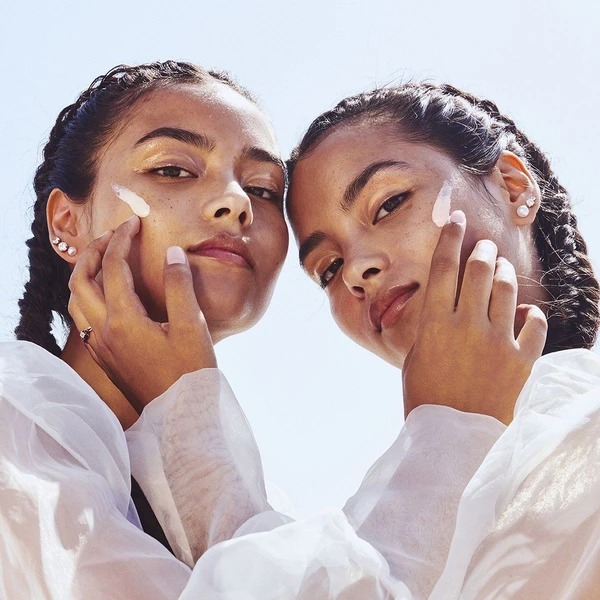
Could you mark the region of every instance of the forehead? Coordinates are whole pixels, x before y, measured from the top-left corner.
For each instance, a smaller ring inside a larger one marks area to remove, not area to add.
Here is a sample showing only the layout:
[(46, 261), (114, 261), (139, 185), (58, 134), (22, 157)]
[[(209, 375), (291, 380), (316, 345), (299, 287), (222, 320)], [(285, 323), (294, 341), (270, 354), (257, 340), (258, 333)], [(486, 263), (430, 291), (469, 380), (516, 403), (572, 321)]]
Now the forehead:
[(170, 127), (190, 130), (204, 134), (220, 143), (238, 142), (240, 146), (260, 146), (277, 153), (277, 144), (272, 127), (262, 111), (252, 102), (228, 86), (223, 84), (210, 82), (205, 84), (186, 84), (154, 90), (140, 100), (132, 109), (125, 122), (116, 133), (112, 143), (127, 142), (133, 139), (137, 140), (148, 132), (161, 127)]
[(456, 168), (454, 161), (443, 151), (422, 142), (409, 141), (394, 124), (377, 124), (360, 123), (337, 128), (323, 139), (304, 157), (297, 164), (293, 173), (288, 208), (292, 223), (296, 231), (307, 213), (315, 214), (338, 206), (347, 188), (359, 174), (372, 164), (384, 161), (402, 161), (411, 167), (405, 171), (407, 175), (431, 176), (445, 174)]

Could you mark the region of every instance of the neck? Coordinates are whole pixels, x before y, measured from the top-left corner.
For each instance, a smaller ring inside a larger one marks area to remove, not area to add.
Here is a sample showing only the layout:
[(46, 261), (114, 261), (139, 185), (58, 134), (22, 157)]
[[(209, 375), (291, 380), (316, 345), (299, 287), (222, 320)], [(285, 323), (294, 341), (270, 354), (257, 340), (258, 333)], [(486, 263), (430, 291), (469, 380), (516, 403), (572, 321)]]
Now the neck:
[(80, 338), (78, 331), (72, 328), (70, 332), (65, 346), (60, 358), (76, 371), (80, 376), (98, 395), (116, 415), (125, 430), (135, 423), (139, 415), (120, 391), (111, 381), (103, 370), (93, 359)]

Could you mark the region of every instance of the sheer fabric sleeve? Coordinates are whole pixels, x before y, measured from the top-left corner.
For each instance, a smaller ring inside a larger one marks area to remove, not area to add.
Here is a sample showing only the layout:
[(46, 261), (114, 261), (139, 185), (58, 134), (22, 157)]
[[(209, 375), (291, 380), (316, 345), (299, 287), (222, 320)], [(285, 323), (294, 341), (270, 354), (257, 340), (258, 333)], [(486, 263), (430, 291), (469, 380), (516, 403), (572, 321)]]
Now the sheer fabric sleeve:
[(544, 599), (577, 600), (597, 598), (600, 587), (600, 477), (597, 472), (600, 461), (600, 358), (588, 350), (571, 350), (548, 355), (538, 361), (517, 403), (514, 420), (492, 449), (466, 489), (459, 506), (456, 528), (445, 568), (431, 596), (433, 600), (462, 599)]
[[(126, 433), (132, 472), (153, 509), (176, 556), (191, 567), (206, 549), (219, 541), (231, 538), (238, 527), (258, 513), (269, 512), (260, 455), (251, 430), (225, 377), (216, 369), (205, 369), (184, 376), (162, 395), (147, 406), (138, 420)], [(277, 524), (287, 521), (273, 515)]]

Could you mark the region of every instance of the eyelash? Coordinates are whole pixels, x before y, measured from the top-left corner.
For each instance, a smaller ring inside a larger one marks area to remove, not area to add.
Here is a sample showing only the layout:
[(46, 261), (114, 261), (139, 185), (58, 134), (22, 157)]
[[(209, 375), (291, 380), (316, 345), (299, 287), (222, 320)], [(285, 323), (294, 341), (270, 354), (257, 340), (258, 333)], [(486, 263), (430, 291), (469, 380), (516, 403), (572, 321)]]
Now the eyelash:
[[(198, 177), (195, 174), (184, 168), (176, 165), (166, 165), (164, 166), (152, 169), (150, 172), (158, 175), (161, 177), (173, 179), (189, 179)], [(248, 194), (278, 204), (282, 204), (282, 196), (276, 191), (266, 188), (258, 186), (247, 186), (244, 190)], [(188, 173), (184, 176), (172, 174), (173, 171)], [(166, 173), (167, 170), (171, 170), (171, 174)]]
[[(384, 218), (390, 215), (408, 198), (409, 194), (408, 192), (403, 192), (405, 193), (397, 194), (389, 198), (381, 204), (373, 220), (372, 224), (375, 224)], [(384, 210), (388, 213), (379, 218), (378, 217), (382, 210)], [(386, 204), (388, 206), (386, 209)]]
[[(188, 170), (183, 168), (176, 165), (167, 165), (153, 169), (152, 168), (150, 172), (165, 178), (177, 179), (178, 178), (183, 179), (187, 179), (196, 178), (197, 175)], [(188, 174), (184, 176), (170, 174), (166, 174), (167, 170), (183, 172)]]
[[(243, 189), (247, 194), (278, 204), (282, 203), (282, 196), (277, 192), (273, 190), (266, 188), (258, 186), (247, 186)], [(265, 192), (267, 193), (267, 197), (261, 195)]]
[[(340, 269), (343, 264), (343, 259), (337, 258), (331, 262), (328, 266), (319, 276), (319, 283), (322, 288), (325, 289), (333, 279), (338, 270)], [(328, 273), (331, 275), (329, 279), (326, 278)]]
[[(372, 223), (373, 225), (391, 214), (408, 198), (409, 194), (407, 191), (403, 193), (394, 195), (382, 203), (379, 208)], [(337, 258), (331, 262), (328, 266), (319, 276), (319, 284), (324, 289), (329, 285), (343, 264), (343, 259)], [(383, 215), (382, 217), (378, 217), (382, 210), (385, 210), (387, 214)]]

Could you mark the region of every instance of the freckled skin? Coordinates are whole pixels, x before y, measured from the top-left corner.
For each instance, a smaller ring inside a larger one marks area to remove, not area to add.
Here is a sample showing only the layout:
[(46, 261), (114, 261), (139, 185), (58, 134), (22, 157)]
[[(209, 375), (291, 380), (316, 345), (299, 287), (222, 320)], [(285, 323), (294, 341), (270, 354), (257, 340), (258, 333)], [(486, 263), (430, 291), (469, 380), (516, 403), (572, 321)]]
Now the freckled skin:
[[(248, 192), (251, 186), (273, 189), (282, 195), (284, 183), (283, 174), (277, 165), (239, 158), (244, 147), (259, 147), (278, 157), (279, 152), (270, 124), (256, 106), (227, 86), (218, 84), (180, 86), (155, 91), (143, 98), (101, 155), (95, 188), (91, 200), (86, 206), (90, 227), (88, 242), (110, 229), (114, 229), (131, 216), (131, 208), (117, 196), (112, 188), (113, 182), (134, 191), (148, 203), (151, 214), (142, 220), (140, 232), (134, 241), (130, 259), (136, 291), (152, 319), (166, 322), (163, 282), (163, 267), (167, 248), (177, 244), (186, 250), (202, 241), (224, 234), (245, 240), (255, 268), (246, 269), (212, 258), (188, 254), (198, 301), (207, 321), (214, 342), (251, 327), (265, 311), (287, 250), (288, 235), (280, 204)], [(202, 134), (215, 141), (214, 148), (208, 151), (180, 141), (162, 137), (137, 145), (138, 140), (151, 131), (164, 127), (179, 128)], [(150, 170), (174, 165), (195, 177), (166, 177)], [(242, 224), (235, 214), (216, 218), (233, 205), (253, 215)]]
[[(452, 209), (464, 210), (467, 218), (467, 227), (462, 252), (462, 267), (479, 239), (490, 239), (498, 245), (500, 255), (511, 261), (520, 275), (535, 278), (539, 267), (530, 230), (515, 226), (508, 193), (498, 172), (479, 179), (463, 174), (447, 154), (430, 146), (403, 140), (394, 128), (388, 125), (359, 124), (336, 129), (300, 160), (294, 170), (288, 206), (292, 228), (299, 244), (316, 230), (325, 233), (325, 241), (306, 257), (305, 269), (316, 282), (335, 259), (343, 258), (343, 264), (326, 288), (332, 314), (339, 326), (350, 338), (394, 365), (401, 367), (415, 340), (433, 252), (441, 231), (432, 219), (433, 206), (445, 180), (452, 182)], [(405, 307), (399, 320), (393, 326), (380, 332), (373, 328), (368, 315), (369, 304), (382, 290), (417, 283), (418, 290)], [(409, 170), (385, 170), (371, 179), (349, 211), (342, 210), (340, 202), (349, 183), (368, 166), (377, 161), (404, 161), (410, 164)], [(406, 192), (407, 196), (397, 208), (374, 223), (382, 204), (391, 197)], [(539, 286), (519, 287), (519, 302), (538, 303)], [(363, 289), (362, 296), (351, 290)]]

